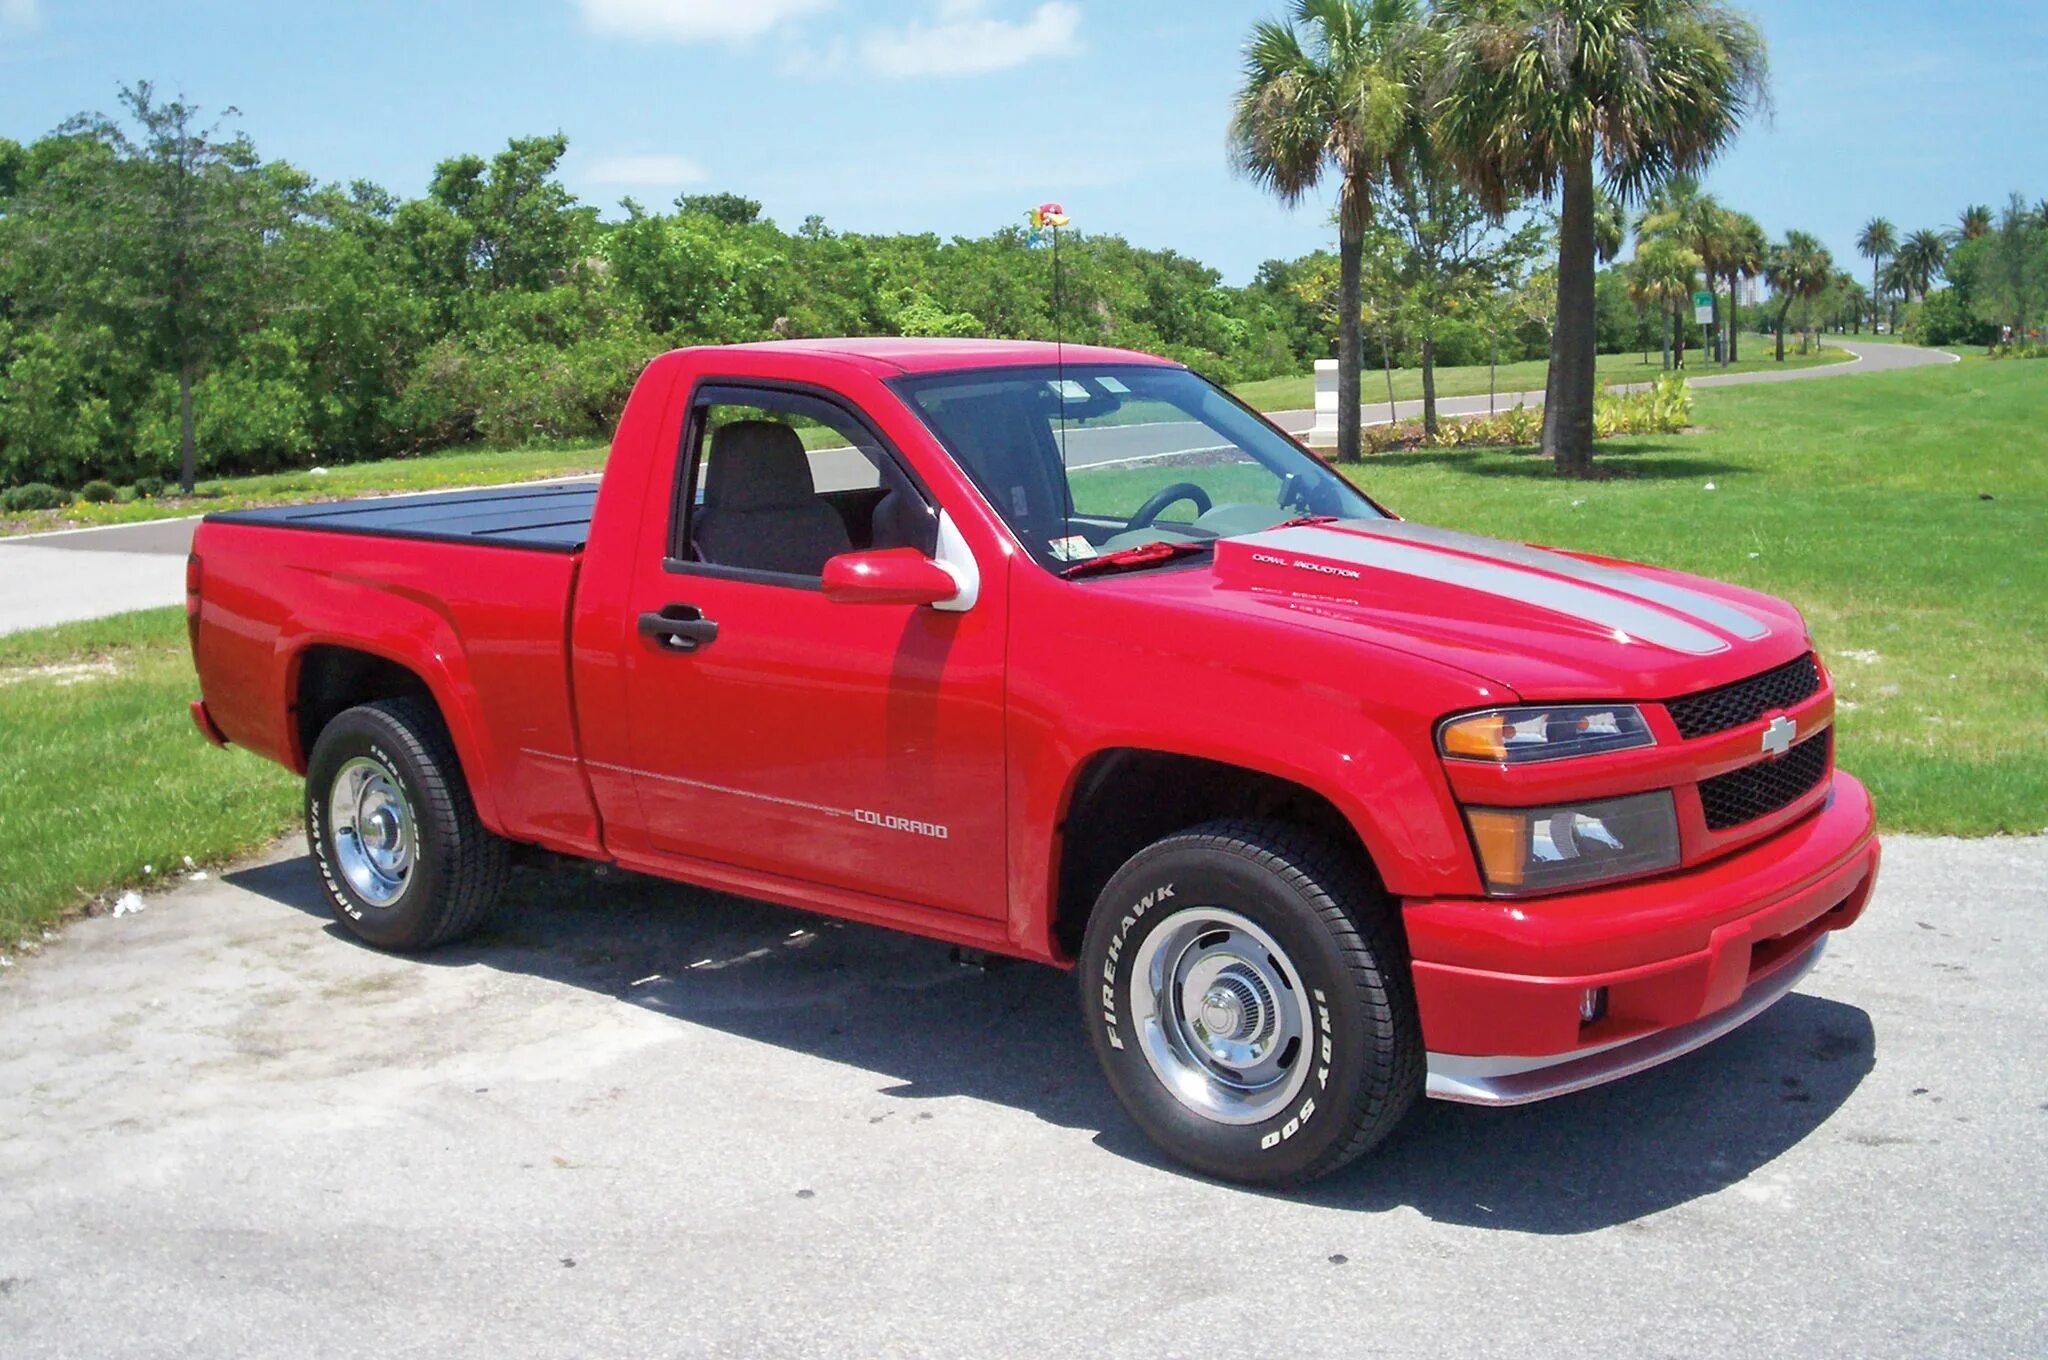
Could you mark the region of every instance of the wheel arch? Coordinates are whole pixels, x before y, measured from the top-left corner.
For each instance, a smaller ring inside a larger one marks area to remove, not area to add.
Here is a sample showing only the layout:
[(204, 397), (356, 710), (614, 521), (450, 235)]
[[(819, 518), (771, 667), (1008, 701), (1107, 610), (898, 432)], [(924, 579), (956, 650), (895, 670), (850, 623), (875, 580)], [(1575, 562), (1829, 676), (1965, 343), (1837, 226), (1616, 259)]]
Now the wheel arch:
[(413, 660), (354, 641), (310, 636), (297, 640), (286, 667), (287, 738), (291, 743), (291, 767), (303, 776), (314, 746), (325, 727), (347, 709), (385, 699), (410, 698), (429, 704), (446, 727), (479, 819), (492, 831), (504, 835), (478, 731), (466, 707), (458, 700), (459, 686), (438, 659), (422, 667)]
[(1100, 891), (1120, 866), (1141, 849), (1165, 836), (1208, 822), (1227, 819), (1252, 819), (1302, 827), (1321, 835), (1356, 860), (1382, 891), (1385, 884), (1367, 831), (1331, 795), (1293, 776), (1238, 763), (1148, 747), (1122, 746), (1095, 751), (1075, 768), (1055, 832), (1045, 948), (1050, 958), (1073, 960)]

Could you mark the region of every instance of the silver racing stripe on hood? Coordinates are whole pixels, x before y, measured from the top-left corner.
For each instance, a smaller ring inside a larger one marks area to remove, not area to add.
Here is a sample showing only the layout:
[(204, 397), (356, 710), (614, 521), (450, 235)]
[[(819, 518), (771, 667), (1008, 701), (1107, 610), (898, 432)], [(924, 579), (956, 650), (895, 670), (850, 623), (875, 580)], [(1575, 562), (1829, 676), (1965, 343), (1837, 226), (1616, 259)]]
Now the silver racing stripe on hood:
[(1687, 614), (1713, 627), (1748, 641), (1761, 640), (1771, 632), (1767, 623), (1729, 603), (1688, 588), (1625, 570), (1588, 562), (1558, 552), (1444, 528), (1403, 521), (1345, 521), (1341, 528), (1409, 541), (1522, 565), (1637, 597)]
[[(1523, 565), (1501, 560), (1490, 540), (1474, 540), (1490, 547), (1487, 561), (1419, 543), (1401, 542), (1374, 532), (1385, 526), (1379, 522), (1358, 523), (1359, 533), (1312, 526), (1285, 527), (1229, 541), (1262, 555), (1293, 554), (1436, 581), (1528, 604), (1676, 651), (1702, 656), (1727, 650), (1729, 643), (1699, 624), (1643, 601), (1549, 574), (1549, 565)], [(1616, 573), (1626, 583), (1639, 579)]]

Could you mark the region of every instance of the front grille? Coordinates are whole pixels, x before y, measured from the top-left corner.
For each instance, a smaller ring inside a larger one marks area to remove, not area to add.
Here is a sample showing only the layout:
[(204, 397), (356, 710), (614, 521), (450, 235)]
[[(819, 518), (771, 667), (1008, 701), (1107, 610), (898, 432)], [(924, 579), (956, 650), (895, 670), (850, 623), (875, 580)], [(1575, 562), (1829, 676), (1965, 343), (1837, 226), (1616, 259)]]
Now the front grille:
[(1682, 738), (1687, 740), (1723, 731), (1751, 722), (1776, 709), (1787, 708), (1812, 696), (1819, 689), (1819, 671), (1811, 653), (1786, 664), (1750, 678), (1666, 702), (1666, 706)]
[(1708, 830), (1717, 832), (1740, 826), (1786, 807), (1814, 789), (1826, 776), (1830, 767), (1832, 728), (1802, 742), (1780, 757), (1769, 759), (1702, 781), (1698, 787)]

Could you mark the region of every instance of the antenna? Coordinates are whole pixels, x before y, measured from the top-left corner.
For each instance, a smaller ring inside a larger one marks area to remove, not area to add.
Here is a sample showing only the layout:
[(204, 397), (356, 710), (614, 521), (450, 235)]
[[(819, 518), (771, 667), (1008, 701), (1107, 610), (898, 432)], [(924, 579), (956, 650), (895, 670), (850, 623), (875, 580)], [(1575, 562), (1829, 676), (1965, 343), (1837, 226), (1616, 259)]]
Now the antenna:
[(1050, 232), (1052, 257), (1052, 304), (1055, 338), (1056, 378), (1055, 386), (1059, 404), (1058, 446), (1062, 472), (1063, 518), (1066, 539), (1072, 539), (1073, 500), (1069, 481), (1066, 404), (1068, 397), (1064, 374), (1062, 288), (1062, 273), (1060, 247), (1061, 231), (1071, 221), (1060, 203), (1047, 201), (1029, 214), (1032, 228), (1027, 243), (1034, 248), (1043, 244), (1043, 233)]

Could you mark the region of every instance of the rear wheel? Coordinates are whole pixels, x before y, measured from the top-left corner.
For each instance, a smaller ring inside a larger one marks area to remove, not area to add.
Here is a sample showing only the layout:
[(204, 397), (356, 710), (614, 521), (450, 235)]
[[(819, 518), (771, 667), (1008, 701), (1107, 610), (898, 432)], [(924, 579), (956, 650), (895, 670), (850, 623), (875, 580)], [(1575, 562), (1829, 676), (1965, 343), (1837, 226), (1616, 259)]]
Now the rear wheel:
[(485, 920), (509, 873), (509, 844), (481, 825), (445, 726), (429, 704), (394, 698), (343, 711), (321, 732), (308, 763), (306, 813), (309, 845), (336, 920), (353, 935), (378, 948), (405, 951), (426, 949), (467, 935)]
[(1376, 1145), (1399, 1124), (1423, 1088), (1424, 1056), (1406, 957), (1390, 904), (1356, 858), (1293, 828), (1267, 823), (1215, 823), (1163, 839), (1133, 857), (1107, 884), (1090, 919), (1080, 961), (1084, 1015), (1109, 1082), (1132, 1117), (1163, 1150), (1205, 1174), (1247, 1183), (1286, 1184), (1324, 1175)]

